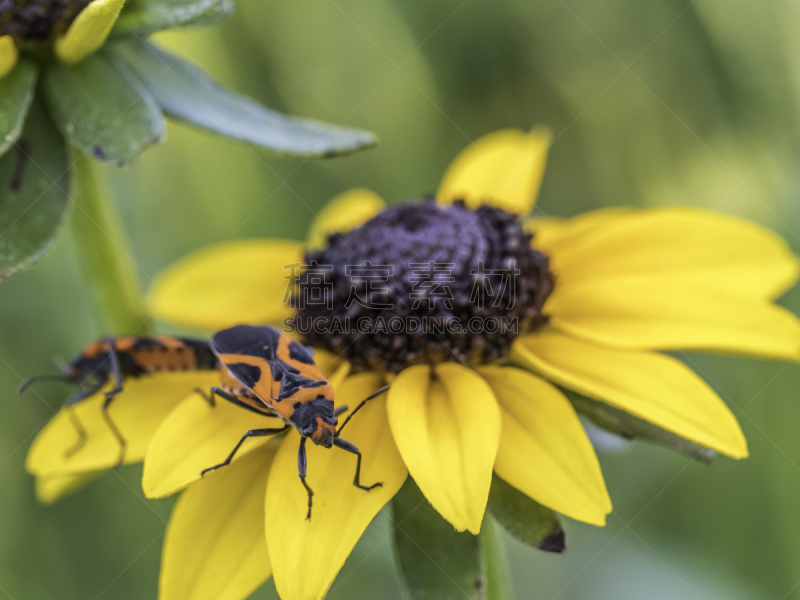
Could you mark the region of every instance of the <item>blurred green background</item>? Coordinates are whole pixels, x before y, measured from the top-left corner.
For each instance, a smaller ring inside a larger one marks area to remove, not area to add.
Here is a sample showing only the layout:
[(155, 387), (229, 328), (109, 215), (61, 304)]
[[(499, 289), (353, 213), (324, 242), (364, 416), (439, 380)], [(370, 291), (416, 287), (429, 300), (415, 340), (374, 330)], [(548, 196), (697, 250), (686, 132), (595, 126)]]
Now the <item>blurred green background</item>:
[[(283, 111), (377, 131), (382, 141), (377, 149), (325, 162), (276, 161), (236, 144), (171, 124), (168, 143), (147, 152), (134, 169), (109, 173), (144, 285), (163, 267), (195, 247), (232, 238), (279, 236), (301, 239), (315, 211), (336, 193), (355, 186), (371, 187), (391, 202), (432, 192), (450, 159), (471, 140), (494, 129), (548, 124), (555, 136), (537, 211), (564, 217), (602, 206), (685, 204), (746, 216), (774, 228), (800, 252), (800, 5), (790, 0), (761, 3), (727, 0), (495, 1), (483, 0), (347, 0), (274, 2), (239, 0), (236, 16), (218, 27), (171, 34), (160, 41), (204, 66), (225, 83)], [(507, 540), (518, 599), (800, 599), (800, 366), (732, 358), (680, 355), (716, 388), (738, 416), (750, 444), (751, 458), (740, 463), (720, 457), (708, 468), (663, 449), (638, 442), (600, 457), (615, 508), (605, 529), (567, 522), (568, 552), (563, 556), (548, 555)], [(0, 599), (143, 599), (156, 597), (160, 550), (171, 501), (144, 501), (137, 466), (113, 472), (50, 508), (38, 505), (22, 462), (34, 435), (70, 391), (55, 384), (38, 388), (47, 405), (31, 394), (19, 399), (14, 391), (24, 377), (50, 369), (53, 355), (69, 358), (102, 331), (66, 234), (41, 265), (0, 285)], [(330, 599), (399, 598), (391, 555), (388, 518), (381, 515), (359, 544), (331, 590)], [(800, 292), (793, 291), (781, 301), (800, 315)], [(276, 598), (271, 582), (253, 597)]]

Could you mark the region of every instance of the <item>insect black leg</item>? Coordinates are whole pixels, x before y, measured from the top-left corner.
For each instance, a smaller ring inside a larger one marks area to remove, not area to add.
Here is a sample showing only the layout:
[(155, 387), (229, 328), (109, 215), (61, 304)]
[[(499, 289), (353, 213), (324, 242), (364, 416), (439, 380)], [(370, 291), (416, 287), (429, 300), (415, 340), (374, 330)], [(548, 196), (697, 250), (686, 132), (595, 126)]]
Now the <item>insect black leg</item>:
[(300, 479), (308, 494), (308, 510), (306, 520), (311, 520), (312, 499), (314, 494), (311, 488), (305, 480), (307, 473), (307, 460), (305, 444), (307, 438), (302, 437), (300, 441), (298, 453), (298, 472)]
[(115, 385), (114, 389), (106, 393), (106, 398), (108, 399), (112, 398), (121, 392), (123, 388), (123, 381), (121, 369), (115, 346), (115, 341), (112, 337), (106, 340), (109, 347), (109, 359), (112, 373), (114, 377)]
[(207, 473), (229, 465), (237, 452), (245, 441), (246, 440), (251, 437), (261, 437), (279, 434), (288, 429), (288, 425), (280, 428), (256, 429), (248, 431), (240, 440), (225, 460), (224, 462), (209, 468), (205, 469), (201, 472), (201, 477)]
[(105, 382), (100, 380), (78, 389), (73, 395), (68, 398), (64, 405), (67, 413), (79, 438), (73, 445), (65, 451), (64, 455), (67, 457), (74, 455), (86, 442), (88, 435), (77, 416), (74, 406), (83, 400), (97, 393), (103, 386)]
[[(254, 406), (249, 405), (242, 401), (235, 395), (229, 393), (223, 389), (215, 386), (211, 388), (211, 397), (220, 396), (235, 405), (265, 417), (272, 418), (277, 416), (266, 404), (261, 411)], [(204, 395), (200, 390), (195, 390)]]
[(46, 374), (34, 376), (23, 382), (19, 388), (17, 393), (21, 394), (33, 384), (40, 381), (60, 381), (69, 382), (73, 379), (65, 374)]
[(389, 386), (385, 386), (369, 396), (362, 401), (353, 411), (338, 430), (336, 434), (338, 436), (352, 417), (369, 401), (386, 392), (389, 388)]
[(75, 434), (79, 437), (71, 447), (64, 451), (64, 456), (68, 458), (75, 454), (79, 450), (81, 449), (86, 442), (87, 433), (78, 418), (74, 408), (70, 407), (67, 407), (66, 414), (68, 414), (73, 426)]
[(198, 388), (194, 388), (194, 392), (195, 392), (205, 399), (206, 401), (212, 408), (215, 407), (215, 388), (212, 388), (209, 394), (206, 394), (202, 389)]
[(123, 463), (127, 447), (127, 444), (119, 429), (111, 418), (108, 409), (115, 396), (107, 394), (102, 407), (102, 415), (112, 433), (117, 440), (120, 448), (118, 459), (114, 468), (118, 468)]
[(106, 399), (103, 404), (102, 411), (103, 417), (112, 433), (119, 443), (120, 448), (118, 460), (115, 468), (119, 467), (124, 460), (127, 444), (120, 431), (109, 415), (108, 410), (109, 406), (113, 400), (123, 389), (123, 381), (121, 369), (113, 337), (106, 340), (109, 350), (109, 359), (112, 373), (114, 377), (115, 388), (105, 394)]
[(106, 339), (109, 349), (109, 359), (112, 373), (114, 377), (115, 388), (105, 394), (105, 399), (102, 410), (103, 417), (106, 422), (119, 443), (120, 449), (118, 461), (114, 468), (119, 467), (123, 462), (127, 447), (127, 444), (119, 429), (110, 417), (108, 410), (110, 404), (113, 400), (123, 389), (123, 381), (121, 369), (118, 356), (115, 347), (115, 340), (111, 338)]
[(382, 481), (369, 486), (364, 486), (360, 484), (360, 474), (362, 455), (358, 448), (352, 444), (339, 438), (336, 438), (333, 444), (346, 451), (357, 455), (357, 465), (354, 480), (354, 485), (360, 489), (368, 491), (376, 487), (382, 487)]
[(334, 416), (338, 416), (348, 410), (348, 405), (341, 405), (341, 406), (335, 409), (334, 412)]
[(230, 402), (235, 403), (240, 402), (238, 398), (234, 395), (229, 393), (221, 388), (216, 386), (215, 386), (210, 389), (210, 396), (212, 399), (217, 395), (222, 397)]

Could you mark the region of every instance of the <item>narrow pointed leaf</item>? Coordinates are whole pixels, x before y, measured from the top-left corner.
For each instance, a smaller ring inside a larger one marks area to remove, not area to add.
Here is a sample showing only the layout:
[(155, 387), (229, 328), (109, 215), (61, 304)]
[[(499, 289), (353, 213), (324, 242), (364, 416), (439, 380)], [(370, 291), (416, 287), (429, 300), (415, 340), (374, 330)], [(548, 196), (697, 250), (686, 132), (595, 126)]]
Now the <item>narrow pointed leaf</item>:
[(111, 38), (131, 35), (146, 36), (159, 31), (179, 26), (196, 25), (215, 22), (231, 13), (233, 9), (233, 2), (229, 0), (144, 0), (131, 4), (123, 10), (111, 34)]
[(35, 64), (26, 60), (19, 62), (12, 72), (4, 78), (0, 90), (0, 156), (6, 153), (21, 135), (25, 119), (34, 96), (35, 85), (38, 73)]
[(66, 214), (68, 206), (69, 177), (66, 145), (40, 103), (34, 103), (21, 136), (18, 140), (14, 150), (5, 154), (0, 160), (0, 281), (33, 264), (43, 257), (56, 237)]
[(481, 563), (479, 538), (467, 532), (458, 532), (434, 510), (412, 479), (408, 479), (392, 501), (394, 546), (399, 573), (410, 598), (414, 600), (483, 600), (486, 583)]
[(496, 475), (493, 478), (489, 499), (488, 508), (497, 521), (510, 534), (524, 543), (542, 550), (546, 552), (561, 553), (565, 551), (565, 533), (555, 512), (525, 495)]
[(124, 64), (114, 63), (102, 53), (90, 56), (77, 65), (70, 66), (54, 63), (50, 65), (44, 75), (44, 86), (54, 119), (67, 139), (81, 150), (106, 163), (117, 166), (131, 164), (148, 147), (163, 140), (165, 133), (165, 124), (159, 108), (144, 86), (131, 74)]
[(599, 427), (627, 439), (633, 439), (637, 438), (653, 442), (665, 446), (699, 461), (707, 464), (711, 462), (715, 456), (714, 451), (694, 443), (612, 406), (562, 388), (562, 391), (579, 414), (583, 415)]
[(276, 154), (297, 157), (324, 158), (346, 154), (374, 145), (377, 141), (372, 133), (338, 127), (311, 120), (287, 116), (271, 110), (251, 99), (225, 89), (201, 70), (145, 42), (138, 41), (115, 46), (115, 50), (133, 69), (167, 115), (232, 139), (262, 147)]

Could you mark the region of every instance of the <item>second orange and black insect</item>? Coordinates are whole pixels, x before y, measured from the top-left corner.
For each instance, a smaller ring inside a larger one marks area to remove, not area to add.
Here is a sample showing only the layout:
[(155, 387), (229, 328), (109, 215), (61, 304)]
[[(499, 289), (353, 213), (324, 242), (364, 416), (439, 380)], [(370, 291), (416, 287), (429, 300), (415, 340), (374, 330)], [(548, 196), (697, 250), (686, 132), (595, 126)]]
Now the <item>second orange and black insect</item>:
[[(115, 387), (106, 393), (102, 409), (103, 417), (121, 447), (117, 464), (123, 463), (127, 443), (108, 412), (109, 406), (117, 395), (123, 391), (125, 379), (165, 371), (215, 370), (220, 367), (217, 358), (205, 341), (167, 336), (149, 337), (122, 337), (101, 339), (90, 344), (70, 362), (62, 373), (35, 376), (23, 383), (19, 391), (23, 392), (32, 384), (38, 381), (49, 380), (61, 381), (77, 385), (78, 389), (65, 402), (66, 407), (72, 407), (99, 392), (109, 381), (113, 381)], [(86, 434), (73, 411), (69, 411), (79, 440), (75, 447), (66, 452), (73, 453), (85, 442)]]

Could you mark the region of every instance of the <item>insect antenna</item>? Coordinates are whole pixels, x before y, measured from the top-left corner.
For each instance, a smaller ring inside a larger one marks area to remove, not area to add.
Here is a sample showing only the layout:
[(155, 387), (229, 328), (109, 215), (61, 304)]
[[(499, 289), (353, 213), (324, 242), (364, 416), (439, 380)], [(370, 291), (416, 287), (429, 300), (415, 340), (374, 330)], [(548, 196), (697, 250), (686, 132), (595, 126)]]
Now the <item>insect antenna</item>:
[(40, 381), (61, 381), (68, 382), (72, 381), (71, 377), (62, 373), (57, 374), (46, 374), (34, 376), (23, 382), (23, 383), (19, 388), (17, 392), (21, 394), (33, 384)]
[(377, 391), (366, 398), (350, 413), (341, 426), (337, 431), (335, 437), (340, 437), (341, 432), (353, 416), (370, 400), (375, 398), (380, 395), (389, 390), (389, 386), (385, 386)]

